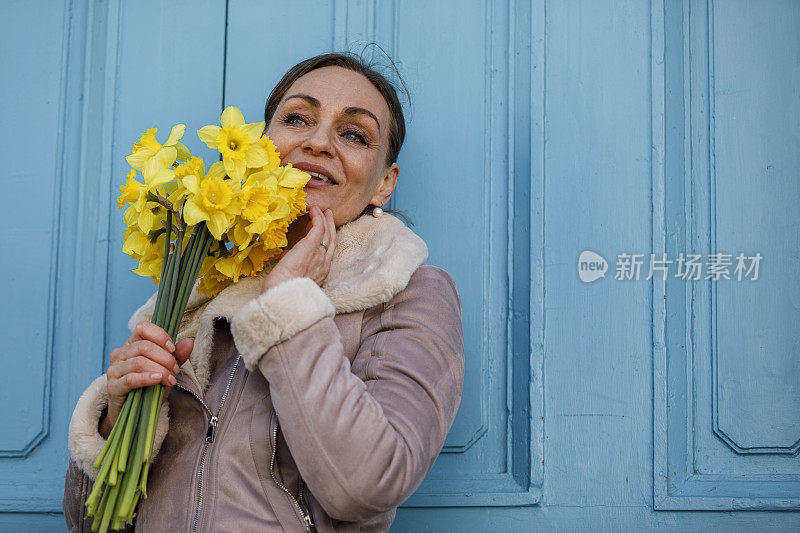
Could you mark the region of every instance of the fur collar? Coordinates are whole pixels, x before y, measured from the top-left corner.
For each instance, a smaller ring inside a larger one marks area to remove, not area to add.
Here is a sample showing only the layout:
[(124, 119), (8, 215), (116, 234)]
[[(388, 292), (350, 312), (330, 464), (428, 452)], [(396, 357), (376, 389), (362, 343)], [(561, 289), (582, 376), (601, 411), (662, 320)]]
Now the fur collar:
[[(337, 314), (363, 310), (388, 301), (405, 288), (411, 276), (427, 258), (428, 251), (425, 242), (395, 217), (385, 214), (378, 218), (365, 215), (337, 229), (337, 243), (329, 274), (322, 287), (336, 309)], [(210, 351), (215, 319), (220, 318), (230, 320), (241, 307), (261, 294), (261, 280), (266, 271), (253, 278), (243, 278), (212, 299), (198, 295), (193, 289), (176, 339), (194, 338), (195, 344), (189, 361), (183, 365), (182, 372), (191, 377), (199, 391), (204, 392), (208, 383)], [(156, 297), (155, 293), (145, 304), (134, 313), (129, 321), (131, 332), (138, 322), (151, 319)]]

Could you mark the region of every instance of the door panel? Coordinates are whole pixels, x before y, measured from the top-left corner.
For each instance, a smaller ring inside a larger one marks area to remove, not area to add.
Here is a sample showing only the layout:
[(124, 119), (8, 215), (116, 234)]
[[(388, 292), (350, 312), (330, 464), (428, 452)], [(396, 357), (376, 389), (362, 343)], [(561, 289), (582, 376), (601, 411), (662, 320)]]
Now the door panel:
[[(800, 402), (798, 346), (800, 342), (800, 284), (793, 269), (800, 259), (800, 233), (795, 229), (800, 213), (800, 158), (796, 143), (800, 122), (800, 96), (797, 91), (800, 56), (800, 6), (792, 2), (773, 2), (768, 5), (742, 2), (667, 2), (664, 19), (666, 114), (665, 193), (663, 219), (656, 210), (654, 243), (660, 242), (671, 257), (684, 250), (700, 253), (706, 260), (712, 252), (730, 254), (730, 279), (692, 281), (667, 280), (666, 287), (654, 285), (654, 334), (657, 347), (660, 334), (665, 336), (665, 350), (656, 349), (655, 503), (657, 509), (800, 509)], [(739, 280), (734, 272), (739, 252), (748, 257), (762, 255), (758, 278)]]

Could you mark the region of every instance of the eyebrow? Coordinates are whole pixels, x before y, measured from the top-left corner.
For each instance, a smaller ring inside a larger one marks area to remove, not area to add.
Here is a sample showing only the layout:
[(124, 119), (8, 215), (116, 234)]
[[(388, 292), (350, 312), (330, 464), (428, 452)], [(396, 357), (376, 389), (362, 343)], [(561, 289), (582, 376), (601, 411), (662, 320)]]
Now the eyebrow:
[[(380, 133), (381, 126), (377, 117), (370, 111), (364, 108), (351, 106), (344, 109), (343, 114), (348, 116), (361, 115), (365, 115), (371, 117), (376, 123)], [(306, 94), (294, 94), (287, 97), (285, 101), (287, 102), (291, 99), (296, 98), (306, 101), (310, 105), (317, 108), (320, 107), (320, 103), (318, 99)]]

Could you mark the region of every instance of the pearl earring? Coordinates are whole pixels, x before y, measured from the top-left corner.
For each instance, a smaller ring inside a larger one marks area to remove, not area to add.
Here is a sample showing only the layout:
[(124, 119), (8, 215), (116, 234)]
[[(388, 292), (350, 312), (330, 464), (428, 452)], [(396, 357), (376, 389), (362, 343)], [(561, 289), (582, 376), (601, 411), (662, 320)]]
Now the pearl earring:
[(382, 208), (377, 206), (373, 208), (372, 212), (372, 216), (376, 218), (382, 216), (384, 212)]

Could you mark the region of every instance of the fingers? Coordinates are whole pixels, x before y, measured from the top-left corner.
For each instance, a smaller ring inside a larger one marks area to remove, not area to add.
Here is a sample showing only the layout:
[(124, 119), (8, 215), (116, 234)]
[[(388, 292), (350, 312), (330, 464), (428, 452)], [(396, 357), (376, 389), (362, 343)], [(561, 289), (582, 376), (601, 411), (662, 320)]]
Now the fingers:
[(116, 368), (119, 363), (123, 363), (133, 358), (142, 356), (165, 368), (169, 371), (177, 374), (180, 369), (175, 357), (161, 346), (148, 340), (139, 340), (132, 343), (112, 351), (111, 356), (111, 360), (112, 366)]
[(165, 367), (143, 356), (136, 356), (115, 365), (114, 376), (130, 389), (160, 383), (166, 387), (174, 385), (176, 381), (173, 369)]
[(326, 227), (326, 243), (328, 243), (328, 247), (326, 253), (326, 264), (329, 266), (333, 258), (334, 251), (336, 244), (336, 230), (332, 210), (328, 209), (325, 211)]
[(132, 390), (161, 383), (165, 388), (165, 398), (176, 381), (176, 377), (180, 370), (180, 365), (187, 360), (194, 344), (189, 338), (175, 345), (164, 330), (151, 322), (143, 321), (138, 324), (125, 344), (111, 352), (111, 363), (107, 371), (109, 402), (109, 416), (113, 418), (119, 412), (127, 394)]
[(312, 206), (310, 213), (311, 217), (311, 227), (308, 231), (306, 238), (311, 239), (311, 241), (316, 247), (320, 247), (320, 242), (326, 242), (327, 245), (325, 230), (324, 215), (318, 206)]
[[(308, 277), (321, 285), (328, 275), (336, 242), (336, 232), (332, 210), (327, 210), (323, 213), (318, 206), (311, 206), (309, 210), (310, 221), (307, 226), (307, 234), (289, 250), (285, 251), (277, 263), (265, 278), (262, 284), (262, 291), (266, 291), (287, 280), (299, 277)], [(325, 246), (320, 245), (324, 242)]]
[(189, 357), (192, 351), (193, 347), (193, 339), (187, 338), (178, 342), (174, 354), (175, 358), (180, 366), (184, 364)]
[(165, 348), (169, 352), (174, 352), (175, 346), (166, 331), (153, 323), (146, 321), (141, 321), (135, 328), (130, 338), (126, 341), (126, 345), (130, 344), (139, 340), (148, 340), (156, 344)]

